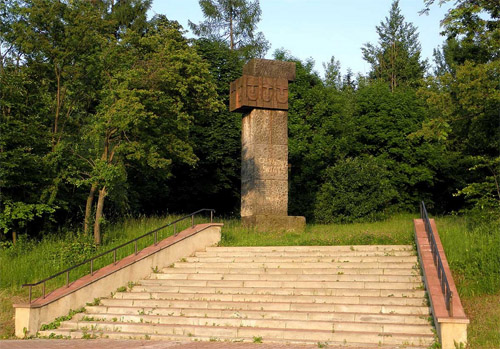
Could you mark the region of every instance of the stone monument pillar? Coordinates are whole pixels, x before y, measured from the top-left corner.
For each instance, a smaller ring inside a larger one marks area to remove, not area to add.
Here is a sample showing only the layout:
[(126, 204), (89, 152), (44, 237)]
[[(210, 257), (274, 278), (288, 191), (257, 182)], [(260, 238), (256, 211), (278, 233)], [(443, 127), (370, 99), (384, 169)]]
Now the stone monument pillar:
[(295, 63), (261, 59), (253, 59), (244, 66), (242, 77), (231, 83), (230, 94), (230, 111), (243, 112), (242, 129), (241, 214), (243, 225), (254, 227), (258, 230), (284, 230), (303, 231), (305, 227), (305, 218), (288, 216), (288, 130), (287, 126), (288, 94), (288, 82), (295, 80)]

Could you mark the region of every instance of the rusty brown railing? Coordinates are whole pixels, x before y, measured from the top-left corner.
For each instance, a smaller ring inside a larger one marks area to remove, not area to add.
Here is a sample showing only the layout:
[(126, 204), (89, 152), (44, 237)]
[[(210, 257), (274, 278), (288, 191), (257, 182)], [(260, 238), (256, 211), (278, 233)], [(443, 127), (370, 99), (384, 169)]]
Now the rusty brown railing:
[(422, 200), (420, 207), (421, 217), (424, 223), (425, 229), (429, 242), (435, 266), (436, 266), (438, 276), (443, 294), (444, 294), (446, 307), (449, 313), (450, 317), (453, 317), (453, 293), (450, 288), (449, 284), (444, 268), (439, 252), (433, 230), (431, 226), (427, 211), (424, 203)]

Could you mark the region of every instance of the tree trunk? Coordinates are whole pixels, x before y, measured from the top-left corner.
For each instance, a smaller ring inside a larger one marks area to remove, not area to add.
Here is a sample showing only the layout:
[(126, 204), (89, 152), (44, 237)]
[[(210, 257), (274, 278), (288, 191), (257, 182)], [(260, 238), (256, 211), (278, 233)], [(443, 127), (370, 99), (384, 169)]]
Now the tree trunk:
[(230, 12), (230, 24), (229, 22), (230, 30), (230, 49), (233, 50), (234, 50), (234, 42), (233, 25), (233, 10), (231, 7)]
[(87, 197), (85, 214), (84, 223), (84, 233), (88, 233), (90, 228), (90, 219), (92, 211), (93, 200), (95, 195), (95, 191), (97, 190), (97, 186), (96, 184), (92, 184), (88, 197)]
[(58, 131), (58, 127), (59, 117), (61, 106), (61, 78), (60, 73), (56, 66), (55, 71), (55, 73), (57, 82), (56, 101), (56, 108), (54, 121), (52, 137), (52, 151), (56, 150), (55, 149), (56, 143), (56, 138)]
[(95, 218), (94, 227), (94, 241), (96, 245), (100, 245), (101, 243), (101, 238), (100, 225), (103, 214), (103, 209), (105, 196), (107, 195), (106, 187), (101, 188), (99, 191), (98, 201), (97, 205)]

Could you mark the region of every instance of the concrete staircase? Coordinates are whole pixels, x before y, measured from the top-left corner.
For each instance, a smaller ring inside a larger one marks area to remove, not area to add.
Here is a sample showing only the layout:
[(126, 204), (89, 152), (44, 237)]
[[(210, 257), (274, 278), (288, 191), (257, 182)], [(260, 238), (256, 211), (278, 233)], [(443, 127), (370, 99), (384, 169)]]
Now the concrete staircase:
[(141, 280), (125, 292), (116, 292), (111, 297), (101, 299), (99, 305), (87, 306), (86, 313), (78, 314), (55, 330), (44, 331), (39, 334), (46, 337), (51, 334), (81, 338), (101, 337), (164, 340), (194, 340), (299, 343), (322, 346), (387, 347), (398, 348), (409, 347), (428, 348), (434, 341), (433, 329), (428, 320), (430, 312), (417, 263), (417, 256), (412, 246), (295, 246), (291, 247), (213, 247), (151, 274), (148, 279)]

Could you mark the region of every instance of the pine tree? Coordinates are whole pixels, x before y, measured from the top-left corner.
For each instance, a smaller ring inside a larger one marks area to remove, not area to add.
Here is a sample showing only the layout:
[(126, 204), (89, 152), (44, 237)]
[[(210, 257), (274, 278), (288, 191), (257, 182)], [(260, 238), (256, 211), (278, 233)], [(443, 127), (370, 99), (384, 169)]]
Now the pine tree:
[(269, 45), (262, 32), (255, 33), (256, 25), (260, 21), (261, 11), (259, 1), (239, 0), (200, 0), (199, 3), (206, 20), (197, 25), (189, 20), (189, 25), (192, 31), (198, 36), (214, 40), (226, 42), (229, 46), (231, 50), (240, 50), (245, 57), (261, 57), (267, 52)]
[(374, 79), (381, 79), (387, 81), (390, 85), (392, 92), (397, 86), (404, 85), (414, 85), (416, 81), (423, 78), (426, 68), (427, 62), (421, 60), (421, 48), (418, 38), (417, 28), (411, 23), (405, 22), (405, 18), (401, 13), (399, 6), (399, 0), (395, 0), (392, 4), (389, 16), (375, 28), (379, 36), (379, 42), (377, 46), (368, 43), (362, 48), (363, 58), (372, 65), (372, 70), (369, 76)]

